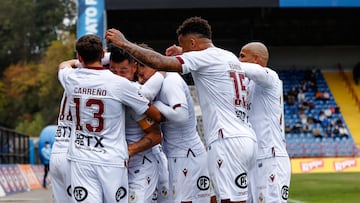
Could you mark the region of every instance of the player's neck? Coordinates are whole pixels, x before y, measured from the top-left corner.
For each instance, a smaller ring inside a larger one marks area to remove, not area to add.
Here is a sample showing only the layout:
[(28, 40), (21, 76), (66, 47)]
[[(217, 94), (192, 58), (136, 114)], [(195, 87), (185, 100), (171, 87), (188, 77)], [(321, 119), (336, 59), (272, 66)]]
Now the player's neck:
[(102, 70), (106, 68), (100, 63), (98, 62), (94, 63), (88, 64), (85, 64), (85, 68), (98, 70)]

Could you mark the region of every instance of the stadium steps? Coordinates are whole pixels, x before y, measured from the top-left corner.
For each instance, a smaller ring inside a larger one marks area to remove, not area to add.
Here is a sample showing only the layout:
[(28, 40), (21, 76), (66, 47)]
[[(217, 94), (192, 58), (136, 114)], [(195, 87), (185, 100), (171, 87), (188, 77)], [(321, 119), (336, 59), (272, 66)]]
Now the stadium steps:
[[(359, 123), (360, 119), (360, 109), (356, 105), (355, 101), (352, 96), (345, 82), (341, 76), (339, 72), (322, 72), (323, 75), (329, 87), (336, 102), (339, 107), (345, 121), (358, 148), (360, 148), (360, 127)], [(345, 72), (346, 75), (357, 94), (358, 98), (360, 98), (360, 86), (354, 87), (355, 85), (353, 81), (351, 72)]]

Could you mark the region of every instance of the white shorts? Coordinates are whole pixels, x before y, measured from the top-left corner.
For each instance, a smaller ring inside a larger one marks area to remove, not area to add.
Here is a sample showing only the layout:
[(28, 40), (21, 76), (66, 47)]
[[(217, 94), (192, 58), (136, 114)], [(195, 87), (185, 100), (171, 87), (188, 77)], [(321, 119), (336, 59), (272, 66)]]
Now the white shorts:
[(257, 142), (248, 137), (235, 137), (231, 138), (219, 139), (210, 144), (208, 152), (208, 161), (210, 173), (210, 176), (214, 185), (215, 193), (218, 201), (229, 199), (232, 201), (244, 201), (248, 199), (248, 173), (255, 165), (257, 146)]
[(156, 199), (153, 200), (154, 196), (153, 196), (157, 186), (158, 182), (158, 178), (159, 174), (157, 169), (158, 169), (157, 161), (151, 151), (145, 155), (143, 155), (140, 161), (137, 157), (135, 161), (134, 159), (130, 158), (129, 167), (129, 203), (151, 203), (156, 202)]
[(291, 171), (291, 165), (289, 157), (269, 157), (271, 158), (261, 159), (257, 160), (256, 166), (253, 170), (249, 175), (250, 181), (251, 181), (250, 186), (251, 195), (248, 202), (258, 203), (256, 202), (277, 203), (286, 203), (288, 198), (288, 192), (290, 183)]
[(187, 157), (173, 158), (168, 157), (171, 190), (173, 203), (181, 203), (181, 201), (192, 201), (192, 203), (204, 203), (210, 202), (211, 195), (214, 195), (209, 176), (209, 172), (207, 162), (207, 153), (203, 153), (199, 155), (189, 152)]
[(71, 194), (71, 183), (70, 174), (71, 176), (70, 167), (70, 161), (66, 159), (67, 154), (66, 152), (62, 153), (58, 152), (60, 153), (53, 153), (51, 154), (50, 163), (50, 168), (49, 172), (51, 180), (54, 202), (57, 203), (71, 202), (72, 201)]
[(106, 203), (128, 203), (128, 172), (126, 167), (122, 167), (102, 166), (88, 163), (84, 163), (71, 161), (71, 174), (72, 196), (74, 202), (89, 203), (99, 202)]
[(171, 203), (171, 199), (172, 195), (171, 196), (170, 190), (169, 175), (168, 160), (165, 153), (163, 151), (161, 145), (157, 145), (159, 146), (155, 146), (151, 149), (157, 161), (157, 164), (158, 168), (157, 168), (159, 176), (158, 182), (156, 190), (154, 194), (154, 198), (153, 199), (158, 203)]

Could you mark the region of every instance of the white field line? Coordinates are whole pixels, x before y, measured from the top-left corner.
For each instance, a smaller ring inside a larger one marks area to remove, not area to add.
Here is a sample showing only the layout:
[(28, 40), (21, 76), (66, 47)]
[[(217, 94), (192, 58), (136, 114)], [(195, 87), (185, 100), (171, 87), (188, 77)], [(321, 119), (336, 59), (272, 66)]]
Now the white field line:
[(288, 203), (306, 203), (306, 202), (293, 199), (288, 199)]

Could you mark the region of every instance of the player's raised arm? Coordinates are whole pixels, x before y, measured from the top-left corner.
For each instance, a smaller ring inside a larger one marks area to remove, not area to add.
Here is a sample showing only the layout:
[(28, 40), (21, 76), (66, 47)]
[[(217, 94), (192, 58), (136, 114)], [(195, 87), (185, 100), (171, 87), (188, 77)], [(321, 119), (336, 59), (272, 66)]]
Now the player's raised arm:
[(58, 67), (60, 71), (60, 69), (68, 68), (73, 67), (71, 68), (76, 68), (78, 63), (81, 63), (76, 59), (72, 59), (70, 60), (64, 61), (60, 63)]
[(136, 58), (142, 62), (155, 69), (159, 70), (170, 71), (181, 72), (182, 70), (181, 63), (176, 57), (172, 56), (165, 56), (157, 52), (147, 49), (141, 47), (127, 40), (124, 36), (119, 30), (113, 29), (109, 29), (106, 33), (105, 38), (113, 43), (114, 45), (124, 49)]

